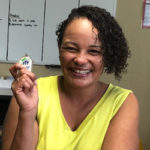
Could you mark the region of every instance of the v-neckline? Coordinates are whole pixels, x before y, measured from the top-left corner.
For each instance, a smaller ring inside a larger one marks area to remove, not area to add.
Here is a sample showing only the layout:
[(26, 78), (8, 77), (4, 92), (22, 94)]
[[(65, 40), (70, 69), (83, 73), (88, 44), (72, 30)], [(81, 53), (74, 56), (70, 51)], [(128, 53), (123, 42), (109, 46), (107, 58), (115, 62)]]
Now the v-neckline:
[(62, 119), (64, 124), (69, 132), (73, 134), (77, 133), (79, 131), (85, 126), (89, 119), (90, 119), (95, 115), (93, 115), (97, 110), (98, 106), (101, 105), (102, 102), (104, 101), (105, 97), (109, 91), (111, 84), (112, 83), (108, 84), (108, 86), (106, 90), (100, 99), (96, 104), (86, 116), (83, 120), (75, 130), (72, 130), (65, 118), (65, 116), (64, 116), (60, 100), (59, 88), (58, 83), (59, 78), (57, 76), (56, 83), (57, 98), (58, 96), (57, 101), (57, 102), (59, 109), (58, 107), (59, 113)]

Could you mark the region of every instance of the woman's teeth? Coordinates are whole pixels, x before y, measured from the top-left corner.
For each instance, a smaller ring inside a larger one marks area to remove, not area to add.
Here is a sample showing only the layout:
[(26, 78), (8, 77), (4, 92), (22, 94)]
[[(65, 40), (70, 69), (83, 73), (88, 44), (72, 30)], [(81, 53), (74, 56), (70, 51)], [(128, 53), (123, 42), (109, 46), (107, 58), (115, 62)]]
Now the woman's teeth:
[(89, 70), (74, 70), (74, 72), (82, 74), (86, 74), (90, 72)]

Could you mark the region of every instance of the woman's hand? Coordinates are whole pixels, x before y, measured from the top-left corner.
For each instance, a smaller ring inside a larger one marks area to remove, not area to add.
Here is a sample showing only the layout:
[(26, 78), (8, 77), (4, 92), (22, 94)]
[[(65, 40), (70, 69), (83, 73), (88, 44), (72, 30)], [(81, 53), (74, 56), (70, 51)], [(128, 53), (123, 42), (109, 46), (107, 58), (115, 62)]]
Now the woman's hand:
[(18, 64), (13, 65), (9, 70), (10, 70), (10, 72), (14, 78), (14, 80), (11, 87), (14, 95), (20, 108), (20, 111), (25, 112), (34, 112), (34, 115), (36, 115), (38, 100), (38, 95), (36, 82), (36, 78), (34, 74), (26, 69), (23, 65), (16, 63)]

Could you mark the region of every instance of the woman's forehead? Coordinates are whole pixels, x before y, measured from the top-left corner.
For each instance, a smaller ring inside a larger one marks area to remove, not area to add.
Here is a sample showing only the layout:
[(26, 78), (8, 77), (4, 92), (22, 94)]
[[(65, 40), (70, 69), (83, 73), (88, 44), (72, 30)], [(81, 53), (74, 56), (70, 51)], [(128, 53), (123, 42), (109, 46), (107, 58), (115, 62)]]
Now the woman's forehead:
[(81, 38), (81, 37), (86, 39), (87, 38), (92, 38), (90, 39), (94, 38), (92, 39), (96, 40), (100, 39), (98, 37), (98, 31), (95, 27), (94, 28), (92, 24), (88, 19), (84, 18), (76, 18), (78, 19), (74, 19), (67, 27), (65, 31), (63, 39), (64, 38)]
[(73, 20), (68, 24), (67, 28), (66, 26), (65, 34), (67, 34), (69, 32), (70, 33), (85, 32), (95, 32), (93, 33), (98, 34), (98, 30), (92, 25), (92, 22), (85, 18), (77, 18)]

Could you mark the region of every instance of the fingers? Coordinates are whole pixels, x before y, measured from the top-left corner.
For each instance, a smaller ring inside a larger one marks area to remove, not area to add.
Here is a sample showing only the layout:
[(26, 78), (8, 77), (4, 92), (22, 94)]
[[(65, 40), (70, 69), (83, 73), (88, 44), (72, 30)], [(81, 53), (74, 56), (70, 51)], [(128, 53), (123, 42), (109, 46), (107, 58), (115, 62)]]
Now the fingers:
[(18, 78), (23, 77), (21, 76), (27, 75), (33, 82), (37, 79), (36, 78), (35, 74), (31, 72), (25, 68), (21, 69), (18, 73)]
[(18, 63), (17, 63), (10, 68), (9, 69), (10, 72), (14, 78), (15, 79), (16, 79), (20, 76), (18, 74), (19, 70), (26, 68), (22, 65)]
[(25, 68), (22, 64), (16, 63), (16, 64), (12, 66), (9, 70), (12, 75), (14, 78), (14, 79), (18, 79), (19, 78), (23, 75), (25, 74), (29, 76), (29, 79), (30, 77), (32, 81), (36, 80), (36, 78), (35, 74), (34, 74), (30, 71)]
[(18, 63), (14, 65), (9, 69), (10, 71), (10, 72), (14, 78), (14, 81), (12, 85), (12, 90), (15, 95), (21, 92), (25, 92), (23, 93), (26, 94), (30, 92), (35, 84), (36, 80), (36, 78), (35, 74), (28, 70), (22, 65)]
[(31, 92), (33, 88), (36, 84), (35, 79), (34, 81), (26, 74), (24, 74), (15, 80), (14, 81), (12, 85), (12, 90), (15, 95), (17, 94), (18, 96), (18, 94), (24, 92), (22, 93), (27, 94)]

